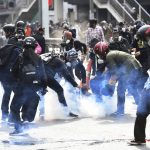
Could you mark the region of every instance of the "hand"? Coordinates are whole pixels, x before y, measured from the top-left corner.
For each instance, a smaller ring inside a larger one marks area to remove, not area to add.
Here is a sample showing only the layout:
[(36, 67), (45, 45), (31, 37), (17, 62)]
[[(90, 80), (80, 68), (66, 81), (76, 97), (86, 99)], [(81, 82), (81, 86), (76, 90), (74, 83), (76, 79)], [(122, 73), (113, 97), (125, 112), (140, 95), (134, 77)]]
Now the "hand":
[(131, 51), (132, 52), (136, 52), (136, 48), (132, 48)]
[(86, 83), (82, 83), (82, 88), (87, 89), (88, 89), (88, 87)]
[(115, 85), (117, 81), (117, 76), (116, 75), (112, 75), (109, 80), (109, 82), (108, 80), (109, 85)]
[(81, 85), (79, 84), (78, 83), (77, 88), (81, 89)]
[(139, 56), (140, 55), (140, 51), (139, 51), (135, 53), (135, 57)]
[(44, 95), (48, 92), (47, 88), (42, 88), (38, 91), (42, 94), (40, 95)]

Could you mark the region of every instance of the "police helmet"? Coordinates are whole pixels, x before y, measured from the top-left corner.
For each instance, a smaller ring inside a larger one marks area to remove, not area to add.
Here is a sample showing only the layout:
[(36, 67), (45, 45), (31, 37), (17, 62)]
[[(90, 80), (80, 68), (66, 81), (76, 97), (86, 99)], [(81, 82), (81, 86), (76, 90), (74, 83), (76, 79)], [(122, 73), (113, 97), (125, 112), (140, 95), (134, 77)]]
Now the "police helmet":
[(17, 20), (16, 26), (17, 28), (21, 28), (24, 29), (25, 25), (24, 21), (20, 21), (22, 20), (18, 21)]
[(34, 37), (26, 37), (24, 40), (24, 48), (36, 48), (37, 46), (37, 42)]
[(7, 24), (3, 26), (3, 29), (5, 33), (15, 33), (15, 25), (13, 24)]

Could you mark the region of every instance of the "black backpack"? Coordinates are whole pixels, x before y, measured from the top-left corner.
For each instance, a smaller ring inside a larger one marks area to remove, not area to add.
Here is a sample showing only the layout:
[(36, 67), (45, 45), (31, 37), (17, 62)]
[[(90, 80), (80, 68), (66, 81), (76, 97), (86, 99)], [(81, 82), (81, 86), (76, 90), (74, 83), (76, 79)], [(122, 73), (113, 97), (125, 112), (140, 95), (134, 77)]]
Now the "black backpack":
[(45, 68), (43, 68), (44, 66), (43, 61), (40, 61), (39, 59), (39, 65), (35, 66), (34, 64), (30, 63), (23, 65), (22, 64), (20, 77), (22, 82), (30, 84), (36, 84), (41, 85), (43, 81), (46, 74), (45, 73)]
[(17, 46), (12, 44), (8, 44), (6, 45), (1, 48), (0, 49), (0, 67), (2, 67), (6, 65), (9, 61), (9, 59), (14, 48), (17, 48)]
[(24, 82), (29, 83), (38, 82), (37, 67), (32, 64), (28, 64), (24, 66), (22, 66), (21, 71), (21, 80)]

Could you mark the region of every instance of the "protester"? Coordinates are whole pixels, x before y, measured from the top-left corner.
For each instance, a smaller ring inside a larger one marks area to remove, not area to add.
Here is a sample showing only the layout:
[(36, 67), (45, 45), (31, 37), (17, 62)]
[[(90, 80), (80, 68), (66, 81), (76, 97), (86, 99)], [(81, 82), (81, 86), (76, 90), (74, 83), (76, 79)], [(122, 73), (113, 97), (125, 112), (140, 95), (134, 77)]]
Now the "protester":
[[(6, 24), (3, 28), (3, 29), (5, 33), (6, 38), (8, 39), (8, 43), (1, 49), (1, 59), (0, 76), (0, 80), (4, 89), (4, 93), (3, 95), (1, 107), (2, 113), (2, 119), (3, 121), (7, 121), (8, 120), (9, 112), (9, 104), (11, 96), (12, 91), (13, 91), (15, 95), (16, 83), (17, 82), (16, 80), (12, 75), (10, 72), (18, 56), (21, 54), (22, 50), (17, 45), (18, 40), (17, 39), (15, 36), (15, 25), (11, 24)], [(3, 58), (4, 59), (6, 60), (6, 65), (5, 63), (2, 67)], [(6, 59), (7, 57), (7, 61)]]
[(46, 49), (45, 51), (46, 42), (45, 44), (44, 32), (44, 28), (40, 27), (39, 27), (36, 32), (34, 36), (33, 34), (33, 36), (36, 40), (42, 49), (40, 54), (41, 54), (45, 53)]
[[(91, 49), (92, 52), (94, 47), (91, 47), (91, 42), (93, 39), (97, 39), (99, 41), (97, 42), (104, 41), (105, 41), (103, 30), (101, 26), (97, 25), (97, 19), (93, 18), (95, 19), (90, 19), (89, 22), (89, 26), (86, 33), (86, 43), (87, 47)], [(92, 68), (93, 69), (92, 74), (94, 76), (95, 76), (96, 70), (96, 61), (94, 58)]]
[[(87, 94), (86, 93), (88, 89), (86, 83), (86, 72), (85, 68), (80, 60), (79, 60), (77, 51), (73, 48), (67, 52), (66, 57), (66, 62), (68, 69), (70, 72), (70, 73), (75, 80), (75, 77), (76, 76), (80, 81), (81, 86), (81, 90), (83, 94)], [(74, 73), (72, 72), (75, 72), (75, 76), (74, 77)]]
[[(138, 106), (137, 113), (136, 113), (137, 115), (135, 120), (134, 129), (134, 140), (130, 141), (129, 144), (134, 145), (142, 145), (146, 143), (146, 132), (145, 134), (146, 126), (146, 122), (148, 115), (149, 117), (150, 111), (149, 112), (150, 108), (150, 70), (148, 70), (148, 74), (149, 76), (144, 86), (143, 92), (142, 93), (141, 100)], [(141, 40), (145, 41), (148, 45), (149, 50), (150, 50), (150, 25), (145, 25), (140, 28), (139, 27), (138, 33), (140, 36)], [(148, 50), (147, 56), (148, 55), (148, 66), (150, 69), (150, 53)]]
[(140, 100), (141, 85), (140, 81), (141, 77), (141, 71), (142, 67), (140, 63), (133, 57), (129, 54), (125, 52), (119, 51), (118, 50), (110, 51), (107, 49), (103, 47), (105, 47), (103, 42), (100, 42), (96, 44), (94, 50), (95, 52), (99, 57), (105, 61), (105, 65), (107, 68), (107, 70), (111, 76), (111, 78), (110, 79), (117, 82), (118, 80), (117, 93), (118, 100), (117, 103), (117, 111), (113, 114), (116, 115), (124, 115), (125, 111), (124, 113), (125, 93), (126, 89), (128, 89), (133, 96), (136, 104), (138, 104)]
[[(31, 108), (31, 107), (24, 109), (23, 113), (23, 117), (24, 121), (27, 119), (27, 121), (31, 121), (34, 120), (35, 115), (39, 99), (39, 97), (37, 93), (41, 88), (44, 89), (46, 88), (47, 82), (47, 77), (45, 71), (44, 65), (42, 60), (38, 55), (34, 53), (34, 50), (36, 46), (36, 40), (32, 37), (26, 37), (24, 41), (24, 49), (23, 53), (22, 58), (17, 61), (13, 68), (12, 72), (17, 79), (18, 81), (18, 86), (16, 94), (13, 99), (10, 107), (11, 109), (11, 117), (13, 118), (15, 130), (11, 133), (9, 134), (12, 135), (19, 134), (23, 132), (23, 124), (20, 117), (20, 111), (21, 107), (28, 103), (31, 106), (32, 106), (32, 109), (28, 109)], [(25, 116), (26, 115), (27, 118), (26, 119)]]

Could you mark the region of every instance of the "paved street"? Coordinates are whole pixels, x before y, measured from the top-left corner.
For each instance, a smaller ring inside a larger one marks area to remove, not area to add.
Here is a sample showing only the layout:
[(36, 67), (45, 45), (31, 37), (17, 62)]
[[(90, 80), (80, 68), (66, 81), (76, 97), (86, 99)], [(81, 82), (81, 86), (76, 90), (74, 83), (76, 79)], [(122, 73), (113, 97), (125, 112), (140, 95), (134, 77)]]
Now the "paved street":
[[(141, 146), (137, 147), (133, 146), (130, 146), (126, 143), (133, 138), (133, 129), (135, 117), (136, 107), (133, 100), (130, 96), (127, 97), (126, 106), (126, 115), (121, 117), (108, 116), (103, 111), (109, 111), (106, 108), (106, 104), (103, 104), (101, 107), (95, 104), (88, 99), (82, 99), (82, 105), (81, 103), (82, 112), (80, 109), (80, 117), (77, 119), (72, 119), (67, 117), (63, 117), (58, 115), (61, 111), (59, 108), (59, 112), (56, 113), (56, 101), (54, 100), (55, 96), (50, 92), (46, 95), (46, 114), (47, 116), (45, 121), (39, 121), (37, 116), (35, 122), (30, 125), (32, 128), (27, 131), (28, 134), (24, 136), (17, 136), (11, 137), (8, 133), (14, 129), (5, 125), (1, 124), (0, 131), (0, 150), (60, 150), (111, 150), (137, 150), (141, 149), (146, 150), (150, 149), (150, 142), (147, 143), (146, 146)], [(150, 139), (150, 119), (148, 119), (147, 130), (147, 138)], [(112, 105), (116, 103), (114, 102), (109, 106), (109, 104), (107, 104), (111, 111), (113, 105)], [(52, 95), (54, 98), (48, 101), (47, 101)], [(116, 101), (115, 100), (115, 96), (114, 96), (112, 101)], [(51, 115), (48, 119), (48, 114), (51, 114)], [(51, 110), (54, 112), (53, 117)], [(105, 107), (105, 109), (102, 110), (102, 107)], [(51, 109), (48, 112), (48, 108)], [(84, 107), (82, 106), (84, 103)]]

